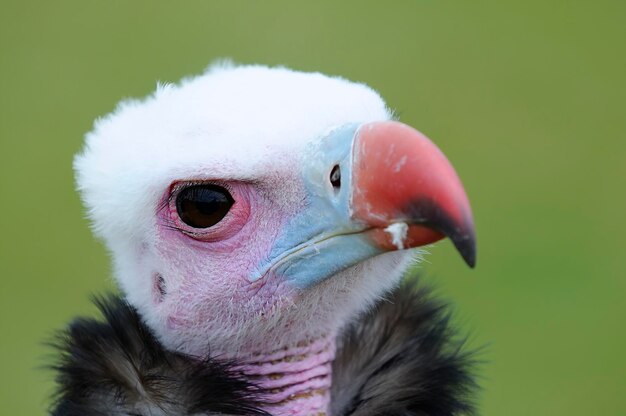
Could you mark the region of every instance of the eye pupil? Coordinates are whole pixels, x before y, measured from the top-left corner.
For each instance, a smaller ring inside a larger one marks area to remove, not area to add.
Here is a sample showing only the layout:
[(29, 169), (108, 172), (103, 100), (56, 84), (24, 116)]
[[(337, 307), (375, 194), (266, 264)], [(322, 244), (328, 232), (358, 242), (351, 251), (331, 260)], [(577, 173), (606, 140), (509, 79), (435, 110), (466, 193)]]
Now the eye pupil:
[(234, 202), (233, 198), (225, 188), (215, 185), (205, 184), (193, 185), (180, 190), (176, 200), (176, 206), (178, 214), (181, 220), (188, 225), (195, 228), (208, 228), (220, 222), (227, 214)]

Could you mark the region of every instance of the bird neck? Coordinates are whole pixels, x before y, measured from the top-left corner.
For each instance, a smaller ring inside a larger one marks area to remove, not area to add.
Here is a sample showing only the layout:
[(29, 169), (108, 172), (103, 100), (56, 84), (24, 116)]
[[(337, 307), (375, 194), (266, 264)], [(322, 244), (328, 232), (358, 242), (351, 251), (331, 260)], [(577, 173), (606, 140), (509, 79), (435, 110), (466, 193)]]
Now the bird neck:
[(254, 352), (243, 357), (239, 356), (237, 360), (243, 363), (241, 369), (261, 390), (265, 404), (263, 409), (275, 416), (291, 415), (306, 416), (312, 415), (319, 416), (328, 415), (330, 400), (330, 390), (332, 379), (332, 362), (335, 356), (335, 335), (306, 340), (267, 352)]

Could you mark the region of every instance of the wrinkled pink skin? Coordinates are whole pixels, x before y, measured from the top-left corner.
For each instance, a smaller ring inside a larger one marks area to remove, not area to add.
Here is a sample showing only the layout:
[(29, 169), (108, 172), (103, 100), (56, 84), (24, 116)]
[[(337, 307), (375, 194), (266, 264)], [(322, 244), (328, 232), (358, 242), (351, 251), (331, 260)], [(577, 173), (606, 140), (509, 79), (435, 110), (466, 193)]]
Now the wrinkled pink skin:
[(264, 408), (272, 414), (287, 415), (315, 415), (327, 413), (330, 399), (330, 390), (332, 378), (331, 368), (335, 353), (334, 335), (319, 339), (308, 344), (266, 353), (258, 353), (249, 357), (239, 357), (249, 363), (241, 368), (245, 373), (256, 375), (255, 382), (267, 391), (263, 399), (269, 404)]

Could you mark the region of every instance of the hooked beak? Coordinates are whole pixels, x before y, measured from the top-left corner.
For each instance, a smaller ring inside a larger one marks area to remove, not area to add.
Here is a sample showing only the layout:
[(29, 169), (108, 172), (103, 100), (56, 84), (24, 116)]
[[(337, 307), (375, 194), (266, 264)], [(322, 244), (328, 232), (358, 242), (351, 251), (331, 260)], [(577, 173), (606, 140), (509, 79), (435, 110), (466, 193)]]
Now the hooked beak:
[(355, 134), (352, 152), (352, 177), (350, 205), (352, 219), (372, 228), (367, 234), (376, 245), (385, 251), (390, 250), (417, 247), (435, 242), (444, 237), (449, 237), (467, 264), (474, 268), (476, 260), (476, 243), (471, 208), (465, 191), (453, 167), (438, 147), (425, 136), (411, 127), (394, 121), (363, 124)]
[(426, 137), (414, 129), (399, 122), (386, 121), (356, 125), (352, 124), (336, 129), (323, 139), (315, 142), (303, 155), (301, 170), (307, 193), (307, 207), (289, 222), (279, 235), (266, 259), (253, 270), (250, 281), (259, 280), (271, 270), (301, 288), (309, 287), (355, 264), (388, 251), (419, 247), (449, 237), (470, 267), (474, 267), (476, 258), (475, 237), (471, 209), (463, 187), (451, 164), (439, 149)]

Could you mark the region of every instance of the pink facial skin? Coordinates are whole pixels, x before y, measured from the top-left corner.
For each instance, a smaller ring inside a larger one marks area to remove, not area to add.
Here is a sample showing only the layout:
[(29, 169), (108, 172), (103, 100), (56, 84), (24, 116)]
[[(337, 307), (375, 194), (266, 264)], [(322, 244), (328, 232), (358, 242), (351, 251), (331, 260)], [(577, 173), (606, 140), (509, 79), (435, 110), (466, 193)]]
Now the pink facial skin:
[[(250, 277), (256, 266), (265, 263), (280, 229), (295, 213), (283, 207), (302, 209), (303, 197), (299, 204), (285, 203), (285, 195), (278, 195), (258, 184), (239, 181), (199, 180), (173, 182), (163, 197), (157, 214), (158, 242), (156, 248), (159, 258), (166, 259), (154, 277), (154, 307), (162, 318), (160, 334), (167, 334), (169, 344), (181, 340), (174, 348), (200, 358), (209, 353), (214, 357), (235, 358), (244, 365), (238, 369), (252, 376), (256, 384), (266, 392), (263, 396), (266, 410), (275, 415), (326, 414), (330, 400), (331, 366), (335, 351), (333, 326), (324, 315), (327, 307), (318, 312), (309, 305), (303, 308), (308, 311), (306, 323), (285, 311), (301, 309), (299, 304), (304, 294), (289, 286), (281, 277), (270, 273), (258, 281), (251, 282)], [(209, 183), (227, 188), (235, 202), (226, 216), (215, 226), (202, 230), (191, 228), (179, 218), (175, 203), (177, 193), (186, 186), (198, 183)], [(225, 340), (232, 342), (215, 344), (214, 340)]]
[[(240, 337), (240, 330), (246, 323), (270, 314), (284, 302), (291, 304), (296, 301), (298, 294), (273, 275), (252, 284), (249, 278), (252, 270), (268, 256), (273, 242), (284, 223), (294, 214), (284, 208), (297, 209), (299, 204), (280, 203), (285, 199), (276, 196), (262, 185), (237, 181), (227, 182), (202, 178), (173, 183), (164, 196), (157, 214), (158, 237), (156, 249), (158, 257), (168, 260), (162, 262), (162, 268), (155, 271), (163, 281), (156, 286), (160, 289), (155, 298), (159, 300), (155, 306), (163, 320), (170, 340), (178, 338), (182, 342), (175, 348), (199, 357), (206, 354), (211, 346), (211, 340), (206, 338), (207, 334), (216, 334), (216, 339), (224, 339), (225, 331), (232, 331), (233, 336)], [(182, 222), (178, 215), (175, 204), (177, 192), (185, 186), (198, 183), (209, 183), (219, 185), (229, 190), (235, 202), (224, 218), (216, 225), (207, 229), (195, 229)], [(234, 342), (233, 349), (247, 349), (245, 345)], [(230, 356), (231, 351), (220, 351)]]

